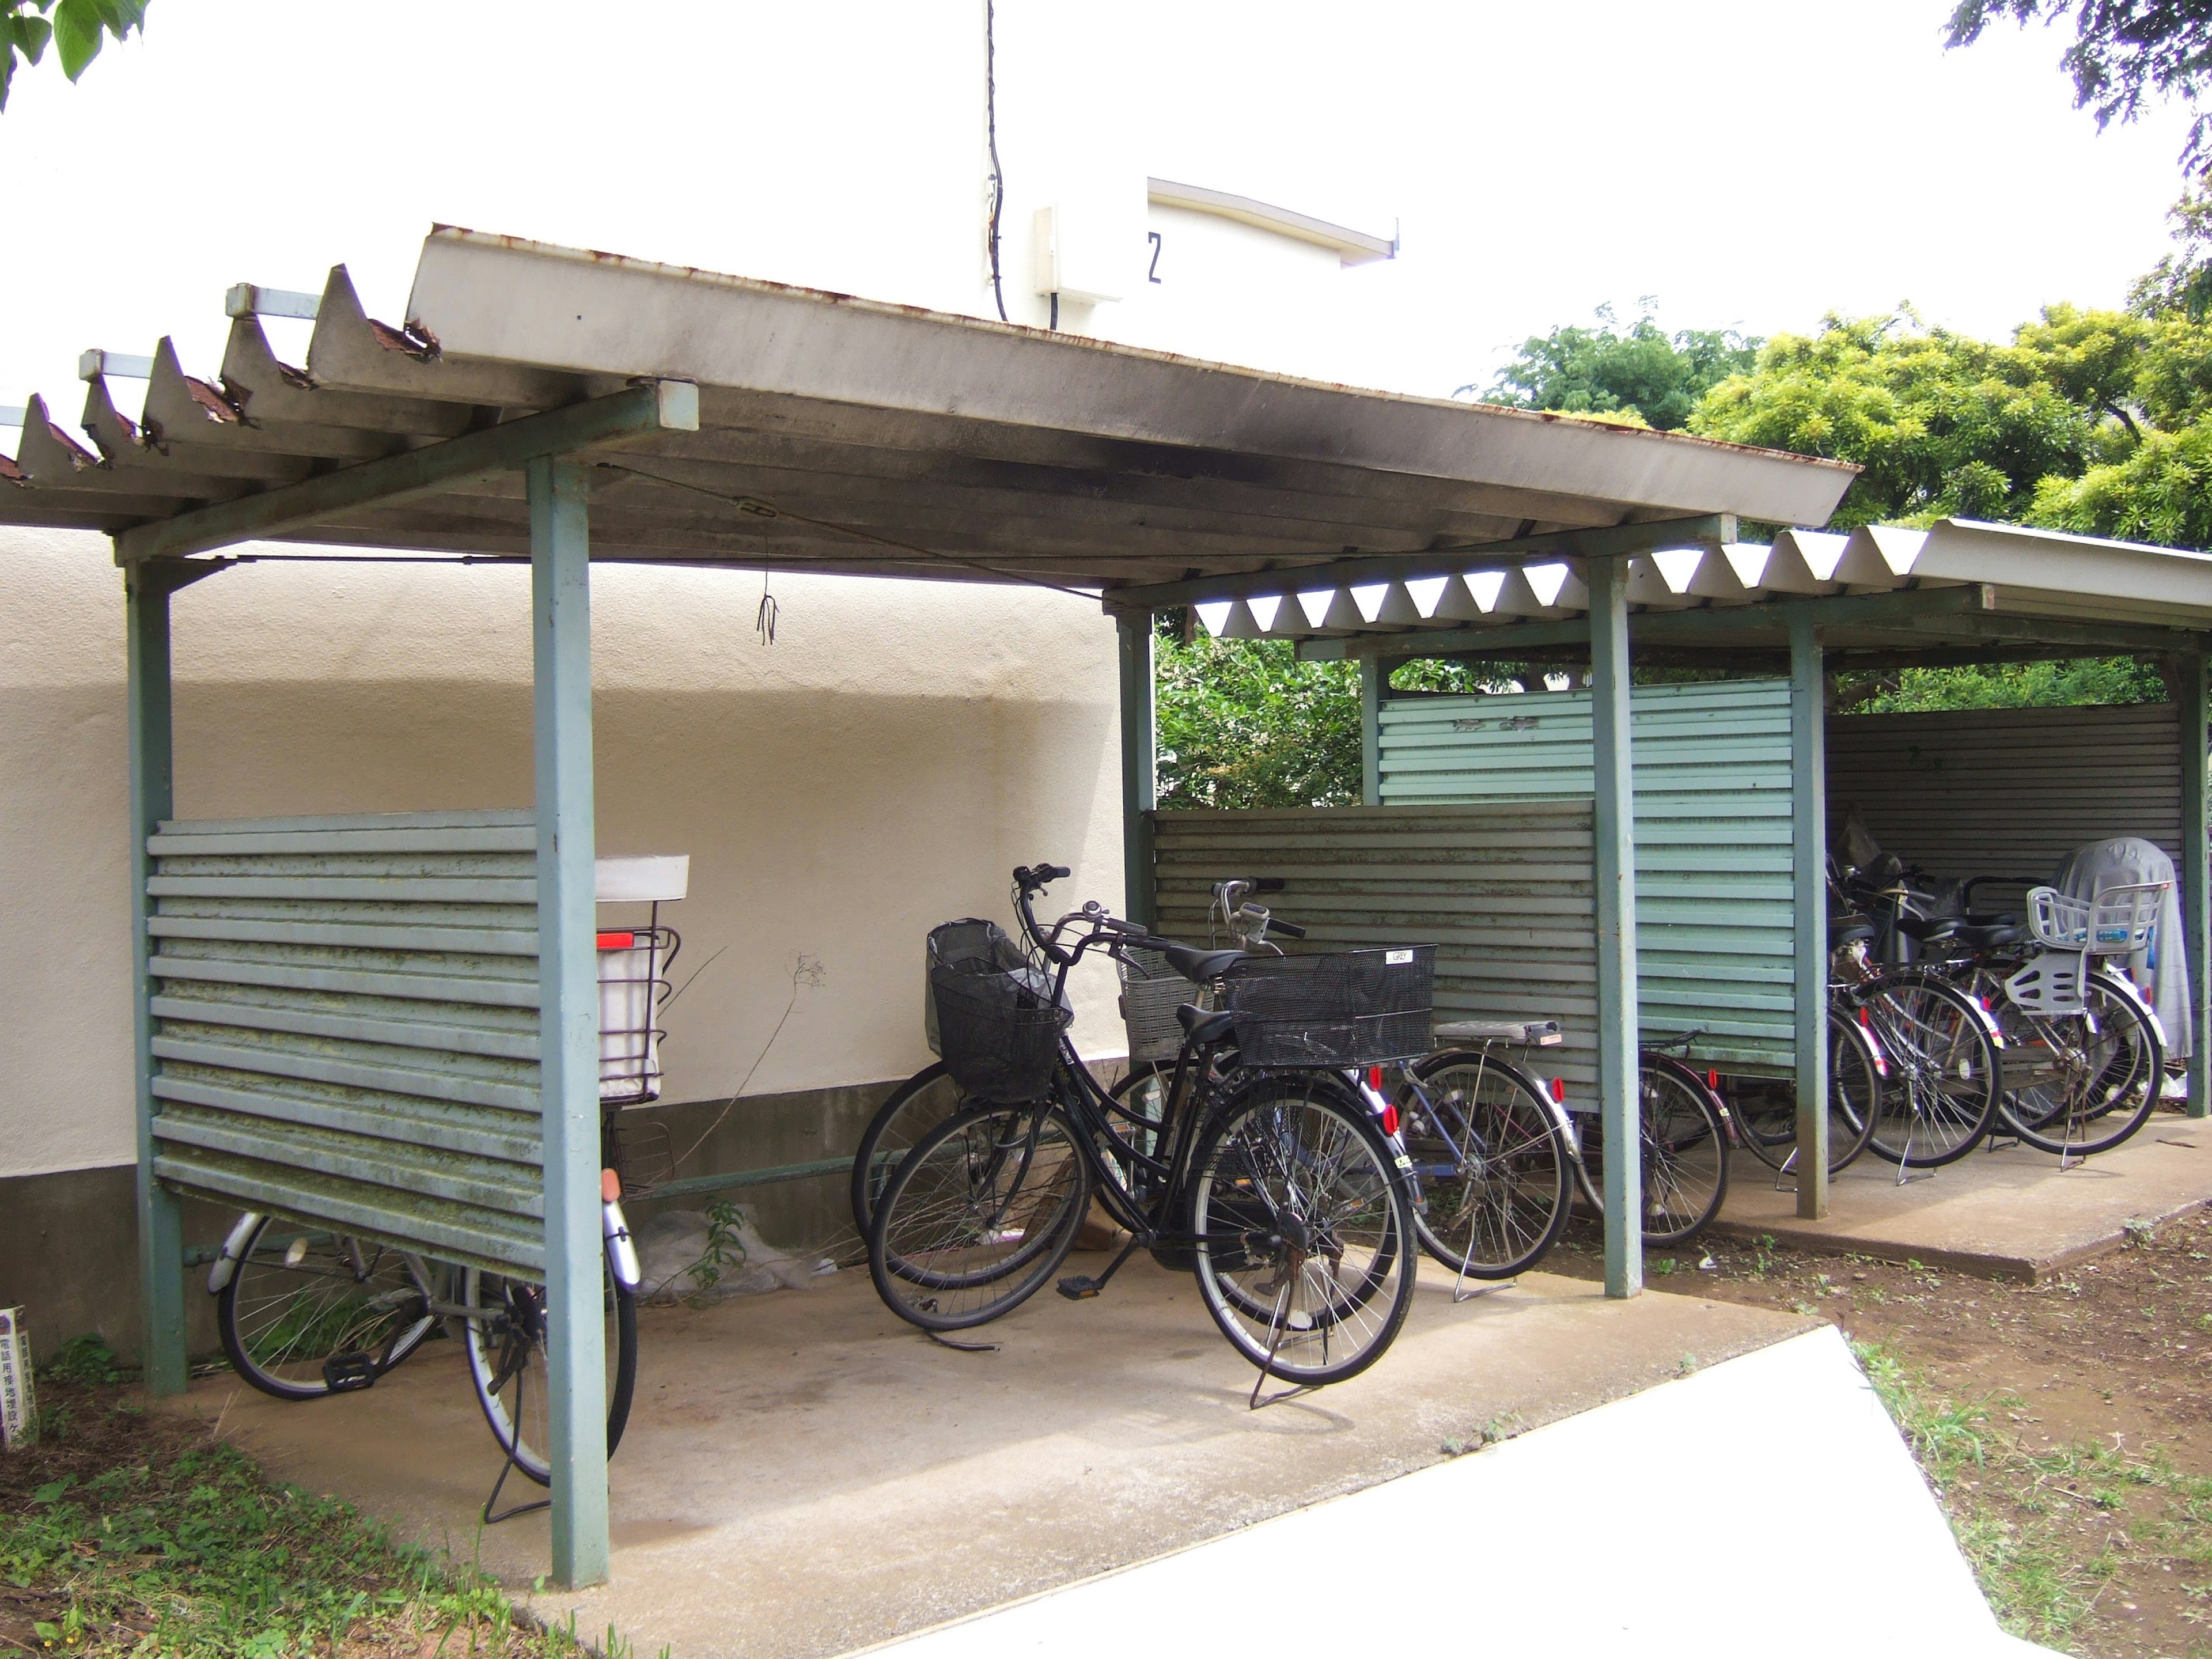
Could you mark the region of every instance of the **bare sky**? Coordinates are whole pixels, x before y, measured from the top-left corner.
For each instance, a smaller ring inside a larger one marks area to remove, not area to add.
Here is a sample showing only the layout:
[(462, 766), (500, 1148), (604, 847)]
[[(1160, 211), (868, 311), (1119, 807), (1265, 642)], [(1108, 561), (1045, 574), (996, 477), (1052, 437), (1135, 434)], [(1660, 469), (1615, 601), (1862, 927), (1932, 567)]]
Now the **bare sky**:
[[(1578, 3), (1129, 0), (1079, 11), (1052, 0), (1000, 0), (1009, 104), (1067, 100), (1126, 114), (1144, 171), (1240, 191), (1405, 239), (1401, 260), (1344, 275), (1361, 302), (1327, 322), (1346, 377), (1437, 395), (1486, 375), (1520, 337), (1651, 294), (1668, 324), (1804, 330), (1827, 310), (1879, 311), (1908, 299), (1929, 319), (1997, 337), (2052, 299), (2109, 305), (2163, 252), (2182, 124), (2178, 112), (2102, 136), (2070, 104), (2057, 33), (2002, 30), (1969, 52), (1941, 51), (1944, 0), (1578, 0)], [(981, 180), (932, 191), (928, 169), (958, 179), (967, 162), (929, 153), (908, 112), (969, 99), (980, 0), (847, 0), (834, 8), (714, 0), (635, 9), (560, 0), (154, 0), (149, 37), (107, 54), (72, 88), (49, 65), (21, 76), (0, 128), (7, 195), (0, 213), (0, 404), (42, 388), (73, 405), (79, 348), (147, 351), (161, 330), (177, 331), (188, 371), (211, 371), (221, 353), (221, 289), (234, 280), (317, 289), (329, 264), (348, 260), (374, 314), (398, 316), (422, 231), (438, 220), (878, 293), (891, 282), (824, 250), (945, 234), (972, 239)], [(1095, 49), (1066, 50), (1068, 29), (1095, 28)], [(954, 304), (934, 292), (881, 297)]]

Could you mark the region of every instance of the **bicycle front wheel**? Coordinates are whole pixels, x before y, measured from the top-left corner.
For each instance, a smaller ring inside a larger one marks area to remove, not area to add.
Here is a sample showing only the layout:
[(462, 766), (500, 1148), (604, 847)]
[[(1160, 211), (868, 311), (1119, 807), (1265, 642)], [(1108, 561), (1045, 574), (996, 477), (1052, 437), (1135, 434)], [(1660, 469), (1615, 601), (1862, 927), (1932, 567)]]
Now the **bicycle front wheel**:
[(1206, 1132), (1195, 1164), (1191, 1204), (1200, 1296), (1219, 1329), (1245, 1358), (1279, 1380), (1310, 1387), (1343, 1380), (1375, 1364), (1395, 1338), (1410, 1308), (1416, 1268), (1413, 1206), (1388, 1144), (1363, 1109), (1313, 1078), (1291, 1074), (1265, 1079), (1226, 1104)]
[(926, 1135), (899, 1165), (878, 1203), (869, 1240), (871, 1275), (881, 1298), (892, 1311), (925, 1330), (948, 1331), (977, 1325), (1012, 1311), (1044, 1284), (1070, 1249), (1089, 1205), (1090, 1172), (1073, 1126), (1058, 1107), (978, 1105), (960, 1112)]
[(1688, 1242), (1708, 1225), (1724, 1201), (1729, 1170), (1729, 1135), (1717, 1099), (1698, 1074), (1671, 1056), (1646, 1053), (1639, 1063), (1639, 1106), (1643, 1201), (1642, 1232), (1647, 1245), (1672, 1246)]
[(1988, 1133), (1997, 1108), (2000, 1082), (1998, 1053), (1977, 1006), (1954, 987), (1920, 975), (1893, 975), (1849, 991), (1847, 1006), (1867, 1015), (1867, 1030), (1887, 1063), (1881, 1109), (1869, 1145), (1878, 1156), (1907, 1168), (1936, 1168), (1966, 1156)]
[[(471, 1267), (463, 1273), (464, 1335), (473, 1388), (495, 1438), (520, 1471), (540, 1486), (550, 1485), (549, 1342), (550, 1328), (545, 1288), (541, 1285), (510, 1279)], [(638, 1341), (635, 1296), (604, 1271), (607, 1411), (606, 1443), (611, 1456), (621, 1441), (631, 1406), (635, 1380)]]
[(2077, 1016), (2032, 1016), (2018, 1013), (2007, 1020), (2006, 1068), (2024, 1079), (2022, 1087), (2008, 1091), (1997, 1109), (2006, 1130), (2032, 1147), (2071, 1159), (2115, 1148), (2136, 1133), (2158, 1103), (2164, 1057), (2156, 1028), (2134, 998), (2099, 975), (2092, 975), (2085, 991), (2086, 1013)]
[(1567, 1224), (1574, 1194), (1570, 1150), (1548, 1103), (1537, 1085), (1515, 1067), (1478, 1051), (1438, 1053), (1416, 1062), (1398, 1100), (1401, 1131), (1419, 1186), (1413, 1206), (1413, 1224), (1421, 1247), (1447, 1270), (1483, 1281), (1512, 1278), (1534, 1267), (1556, 1243)]
[[(1881, 1103), (1881, 1073), (1870, 1042), (1855, 1022), (1832, 1007), (1828, 1015), (1828, 1165), (1831, 1175), (1844, 1170), (1864, 1151), (1877, 1123)], [(1785, 1084), (1771, 1085), (1754, 1093), (1755, 1084), (1732, 1097), (1729, 1109), (1742, 1144), (1765, 1164), (1778, 1170), (1792, 1170), (1798, 1144), (1795, 1091)]]
[(218, 1333), (226, 1353), (240, 1376), (263, 1392), (293, 1401), (320, 1397), (364, 1370), (370, 1381), (403, 1362), (435, 1327), (429, 1270), (420, 1258), (393, 1249), (263, 1216), (252, 1227), (217, 1304)]
[(930, 1131), (969, 1103), (969, 1097), (952, 1079), (945, 1061), (939, 1060), (896, 1087), (871, 1120), (857, 1148), (850, 1177), (850, 1200), (856, 1231), (864, 1242), (872, 1225), (875, 1206), (898, 1163)]

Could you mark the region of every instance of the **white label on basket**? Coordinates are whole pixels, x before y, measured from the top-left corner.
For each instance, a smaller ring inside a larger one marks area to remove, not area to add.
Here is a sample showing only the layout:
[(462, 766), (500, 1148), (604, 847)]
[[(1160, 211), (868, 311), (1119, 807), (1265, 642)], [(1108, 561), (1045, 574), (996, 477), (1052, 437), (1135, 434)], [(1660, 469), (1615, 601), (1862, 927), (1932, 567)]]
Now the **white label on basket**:
[(1400, 965), (1412, 963), (1414, 958), (1414, 951), (1410, 949), (1394, 949), (1386, 951), (1386, 965)]

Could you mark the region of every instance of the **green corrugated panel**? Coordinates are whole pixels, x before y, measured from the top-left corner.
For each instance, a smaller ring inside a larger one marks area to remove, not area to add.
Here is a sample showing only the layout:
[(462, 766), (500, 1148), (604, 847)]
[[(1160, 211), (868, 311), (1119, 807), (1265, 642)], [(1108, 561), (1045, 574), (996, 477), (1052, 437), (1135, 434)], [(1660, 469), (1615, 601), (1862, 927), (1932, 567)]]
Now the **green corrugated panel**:
[[(1788, 1067), (1794, 1030), (1790, 684), (1779, 679), (1637, 688), (1632, 700), (1636, 780), (1639, 1011), (1647, 1037), (1704, 1030), (1696, 1053), (1744, 1067)], [(1567, 691), (1499, 696), (1405, 698), (1385, 702), (1381, 712), (1381, 788), (1386, 808), (1582, 796), (1591, 789), (1591, 714), (1588, 692)]]
[(1437, 945), (1436, 1017), (1549, 1018), (1562, 1020), (1568, 1042), (1536, 1060), (1545, 1076), (1564, 1078), (1572, 1097), (1588, 1100), (1595, 1088), (1595, 955), (1591, 803), (1586, 799), (1424, 806), (1229, 812), (1158, 812), (1153, 818), (1159, 927), (1173, 938), (1206, 942), (1211, 884), (1235, 876), (1281, 877), (1289, 886), (1269, 902), (1280, 915), (1311, 929), (1305, 948), (1335, 949), (1401, 943)]
[(446, 1259), (534, 1276), (544, 1272), (533, 814), (524, 812), (170, 823), (153, 838), (155, 1030), (157, 1172), (173, 1187), (220, 1202), (265, 1210)]

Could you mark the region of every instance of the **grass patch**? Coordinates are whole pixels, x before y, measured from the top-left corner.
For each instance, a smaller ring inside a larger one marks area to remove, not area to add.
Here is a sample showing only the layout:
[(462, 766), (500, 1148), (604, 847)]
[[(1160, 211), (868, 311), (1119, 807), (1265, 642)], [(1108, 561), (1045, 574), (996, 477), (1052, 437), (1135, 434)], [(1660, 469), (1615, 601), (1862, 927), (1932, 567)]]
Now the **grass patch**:
[(2077, 1444), (2034, 1449), (2002, 1426), (1998, 1416), (2020, 1402), (1998, 1397), (1962, 1401), (1946, 1395), (1879, 1344), (1852, 1345), (1876, 1392), (1914, 1452), (2002, 1625), (2014, 1636), (2060, 1646), (2106, 1620), (2128, 1617), (2106, 1605), (2116, 1588), (2152, 1573), (2174, 1571), (2195, 1606), (2185, 1616), (2199, 1623), (2212, 1619), (2212, 1480), (2183, 1474), (2160, 1451), (2131, 1452), (2120, 1444)]
[[(102, 1368), (78, 1353), (64, 1374), (48, 1373), (40, 1443), (0, 1460), (0, 1652), (279, 1659), (313, 1655), (338, 1659), (458, 1659), (464, 1654), (520, 1659), (573, 1659), (591, 1650), (570, 1630), (540, 1628), (514, 1606), (497, 1583), (470, 1565), (400, 1543), (350, 1506), (270, 1480), (252, 1460), (199, 1425), (143, 1412), (119, 1387), (85, 1379)], [(599, 1645), (609, 1659), (628, 1659), (629, 1647), (610, 1633)]]

